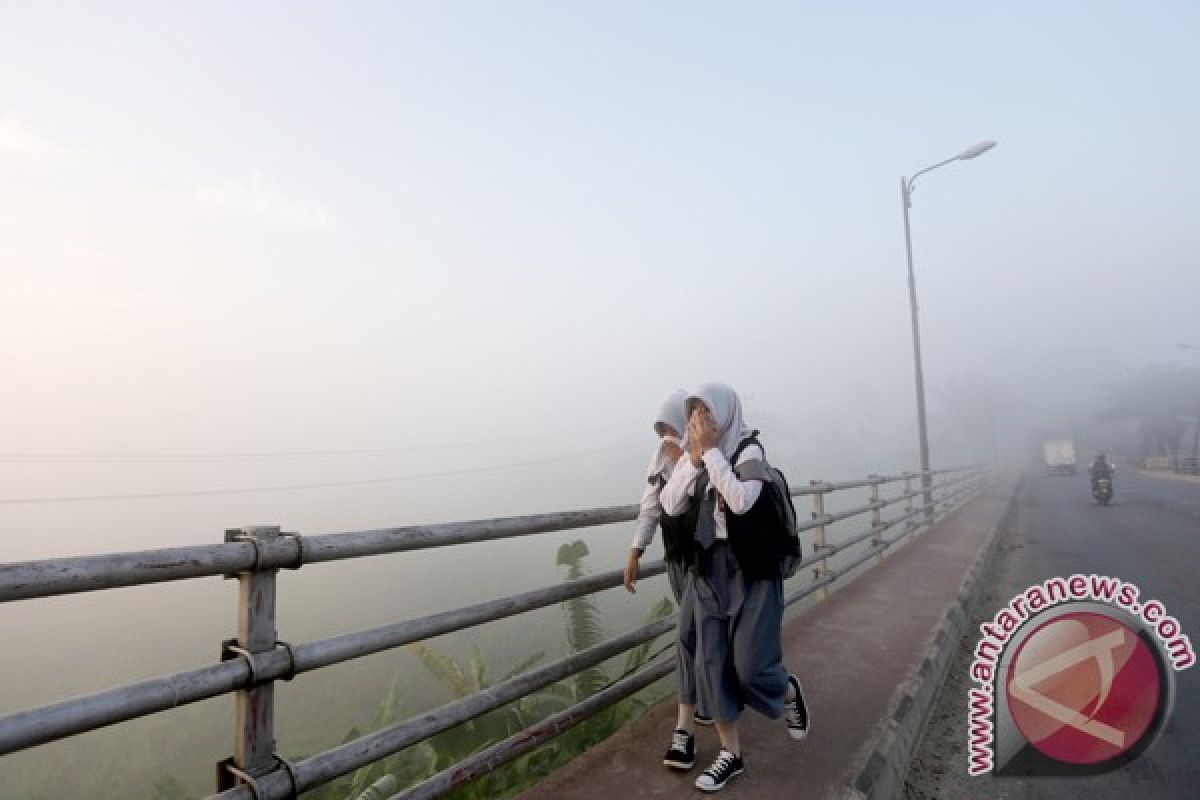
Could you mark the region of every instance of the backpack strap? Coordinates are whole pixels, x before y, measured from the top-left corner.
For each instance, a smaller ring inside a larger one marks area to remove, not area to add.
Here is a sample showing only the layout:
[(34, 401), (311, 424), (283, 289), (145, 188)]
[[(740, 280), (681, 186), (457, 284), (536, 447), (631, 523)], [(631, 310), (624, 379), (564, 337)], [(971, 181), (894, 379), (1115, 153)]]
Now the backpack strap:
[(729, 460), (731, 467), (736, 466), (738, 459), (747, 447), (751, 445), (757, 445), (763, 453), (765, 458), (765, 451), (758, 439), (759, 430), (753, 430), (748, 436), (742, 439)]

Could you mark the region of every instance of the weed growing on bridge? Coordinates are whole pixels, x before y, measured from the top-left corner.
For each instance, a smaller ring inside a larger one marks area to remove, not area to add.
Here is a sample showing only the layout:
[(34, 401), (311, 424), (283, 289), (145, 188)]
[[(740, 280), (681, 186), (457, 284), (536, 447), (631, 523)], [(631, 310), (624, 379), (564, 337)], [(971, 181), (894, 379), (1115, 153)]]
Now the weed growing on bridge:
[[(618, 675), (611, 676), (601, 667), (590, 668), (570, 678), (440, 734), (305, 795), (306, 800), (380, 800), (417, 783), (595, 693), (623, 675), (636, 671), (652, 659), (651, 641), (630, 650)], [(645, 690), (599, 713), (537, 749), (446, 795), (453, 800), (493, 800), (516, 794), (637, 717), (664, 694)], [(424, 668), (457, 699), (488, 688), (492, 683), (482, 652), (474, 645), (469, 663), (465, 664), (427, 645), (416, 645), (413, 649)], [(594, 601), (582, 596), (563, 603), (567, 638), (572, 653), (598, 644), (605, 636)], [(399, 670), (368, 727), (371, 731), (393, 724), (405, 716), (402, 677)], [(584, 576), (583, 561), (590, 551), (582, 540), (560, 546), (556, 563), (566, 568), (566, 578), (571, 581)], [(528, 670), (544, 659), (545, 654), (539, 651), (507, 671), (500, 682)], [(664, 596), (649, 613), (647, 623), (671, 614), (673, 604)], [(343, 742), (362, 735), (357, 728), (348, 731)]]

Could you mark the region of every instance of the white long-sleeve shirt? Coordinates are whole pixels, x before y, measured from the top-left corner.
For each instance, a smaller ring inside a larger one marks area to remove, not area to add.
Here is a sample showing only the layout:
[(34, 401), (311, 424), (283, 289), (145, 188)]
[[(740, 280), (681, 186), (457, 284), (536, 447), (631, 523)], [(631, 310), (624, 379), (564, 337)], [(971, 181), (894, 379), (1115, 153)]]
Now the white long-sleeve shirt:
[(665, 437), (659, 443), (652, 458), (646, 486), (642, 493), (633, 541), (631, 547), (643, 553), (653, 541), (662, 513), (662, 508), (659, 502), (659, 491), (672, 475), (676, 463), (669, 460), (664, 451), (665, 444), (669, 442), (678, 446), (680, 442), (675, 437)]
[[(714, 447), (704, 452), (702, 459), (709, 476), (708, 491), (718, 491), (725, 507), (736, 514), (744, 514), (754, 505), (762, 491), (763, 482), (759, 480), (742, 481), (738, 479), (727, 459), (721, 451)], [(658, 494), (658, 502), (665, 513), (675, 516), (682, 514), (693, 500), (696, 480), (700, 470), (692, 464), (686, 453), (677, 462), (670, 478)], [(722, 504), (718, 503), (714, 507), (715, 539), (728, 539), (728, 534)], [(739, 465), (747, 461), (764, 459), (764, 453), (759, 446), (752, 444), (744, 449), (737, 461)]]
[[(639, 513), (636, 522), (635, 533), (631, 547), (642, 552), (646, 550), (653, 541), (662, 513), (659, 497), (661, 485), (656, 476), (649, 479), (641, 497)], [(668, 480), (671, 473), (669, 466), (664, 473), (659, 473), (664, 481)]]

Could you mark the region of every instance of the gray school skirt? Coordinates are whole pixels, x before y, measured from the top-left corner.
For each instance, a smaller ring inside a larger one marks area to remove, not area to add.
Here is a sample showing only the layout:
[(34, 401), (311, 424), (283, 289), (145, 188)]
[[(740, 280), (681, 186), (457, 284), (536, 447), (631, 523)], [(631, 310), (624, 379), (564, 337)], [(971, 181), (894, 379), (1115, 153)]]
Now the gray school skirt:
[(694, 662), (698, 703), (719, 721), (732, 723), (747, 706), (775, 720), (783, 715), (788, 675), (782, 660), (781, 627), (783, 608), (782, 580), (745, 580), (727, 541), (719, 540), (712, 546), (708, 569), (702, 574), (692, 573), (681, 608), (691, 606), (694, 622)]
[[(697, 705), (697, 691), (695, 661), (696, 643), (696, 635), (694, 611), (694, 596), (691, 589), (692, 573), (688, 568), (676, 562), (667, 561), (667, 570), (669, 582), (678, 607), (679, 615), (676, 652), (677, 670), (679, 681), (679, 703), (686, 705)], [(706, 713), (706, 707), (700, 707), (701, 713)]]
[(671, 590), (675, 599), (677, 606), (681, 606), (686, 583), (689, 578), (689, 571), (687, 567), (678, 562), (672, 561), (667, 561), (667, 574)]

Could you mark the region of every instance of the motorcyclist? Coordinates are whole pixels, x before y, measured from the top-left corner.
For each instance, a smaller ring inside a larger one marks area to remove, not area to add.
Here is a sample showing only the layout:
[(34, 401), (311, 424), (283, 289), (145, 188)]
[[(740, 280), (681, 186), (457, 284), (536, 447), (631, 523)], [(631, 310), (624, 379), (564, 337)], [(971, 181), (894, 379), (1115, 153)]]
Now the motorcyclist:
[(1109, 462), (1105, 453), (1101, 451), (1096, 453), (1088, 469), (1090, 474), (1092, 491), (1095, 491), (1099, 480), (1105, 478), (1109, 479), (1110, 485), (1115, 471), (1111, 462)]

